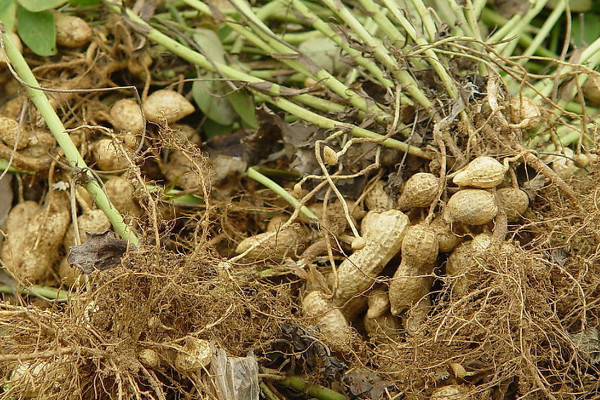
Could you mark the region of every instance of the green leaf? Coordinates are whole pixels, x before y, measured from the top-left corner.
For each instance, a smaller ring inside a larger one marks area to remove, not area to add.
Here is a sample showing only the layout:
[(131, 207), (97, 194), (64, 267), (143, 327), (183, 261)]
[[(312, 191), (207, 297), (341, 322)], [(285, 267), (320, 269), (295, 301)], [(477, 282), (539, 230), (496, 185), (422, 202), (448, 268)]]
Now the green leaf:
[(103, 2), (100, 0), (69, 0), (69, 3), (75, 6), (83, 7), (100, 5)]
[(216, 136), (227, 135), (232, 133), (233, 129), (233, 125), (221, 125), (209, 119), (204, 123), (203, 128), (204, 136), (208, 139)]
[(203, 113), (210, 119), (221, 125), (232, 125), (236, 118), (236, 114), (231, 104), (228, 99), (224, 97), (223, 82), (210, 80), (216, 78), (212, 73), (201, 77), (202, 81), (195, 81), (192, 86), (192, 95), (194, 100)]
[(56, 34), (53, 14), (49, 11), (44, 11), (33, 13), (22, 7), (18, 7), (17, 11), (18, 27), (18, 33), (22, 41), (35, 53), (41, 56), (48, 56), (56, 54)]
[(600, 36), (600, 15), (593, 13), (585, 13), (583, 16), (583, 21), (579, 18), (574, 18), (572, 22), (572, 32), (571, 37), (577, 47), (583, 47), (590, 44)]
[(198, 28), (193, 36), (193, 38), (196, 43), (203, 50), (203, 54), (210, 60), (217, 63), (225, 64), (225, 51), (219, 38), (215, 32), (211, 30), (207, 29)]
[(14, 29), (16, 19), (17, 3), (11, 0), (0, 0), (0, 20), (4, 25), (5, 29), (8, 31), (13, 31)]
[(32, 12), (37, 12), (56, 8), (64, 4), (68, 0), (18, 0), (19, 4), (24, 8)]
[(255, 110), (253, 97), (247, 93), (242, 91), (237, 91), (228, 96), (230, 103), (235, 111), (240, 117), (243, 122), (249, 127), (255, 129), (259, 127), (258, 122)]
[(14, 0), (0, 0), (0, 15), (12, 5), (14, 5)]

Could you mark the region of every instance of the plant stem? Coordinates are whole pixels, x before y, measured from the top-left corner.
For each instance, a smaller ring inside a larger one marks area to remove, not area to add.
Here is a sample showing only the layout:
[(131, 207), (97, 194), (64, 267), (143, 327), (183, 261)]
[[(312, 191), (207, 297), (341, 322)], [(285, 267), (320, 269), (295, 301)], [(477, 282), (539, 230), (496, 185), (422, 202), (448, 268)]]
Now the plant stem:
[[(228, 78), (232, 80), (246, 83), (253, 87), (265, 92), (272, 96), (288, 96), (301, 103), (321, 111), (328, 112), (340, 112), (346, 110), (344, 106), (341, 106), (330, 101), (324, 100), (314, 96), (305, 94), (293, 95), (296, 91), (262, 79), (258, 78), (225, 64), (210, 61), (203, 55), (181, 44), (164, 34), (155, 29), (139, 17), (129, 9), (121, 9), (117, 7), (109, 6), (113, 11), (119, 14), (123, 11), (130, 20), (139, 26), (149, 40), (165, 47), (174, 54), (193, 64), (211, 72), (219, 72)], [(185, 0), (187, 4), (194, 3), (192, 4), (201, 3), (189, 0)], [(206, 13), (210, 15), (210, 10)]]
[(356, 137), (367, 138), (381, 140), (380, 144), (386, 147), (393, 148), (421, 158), (429, 159), (430, 157), (426, 152), (419, 148), (394, 139), (384, 139), (384, 136), (377, 134), (366, 129), (349, 124), (336, 121), (312, 112), (285, 99), (281, 98), (274, 98), (266, 96), (260, 93), (255, 93), (259, 100), (269, 102), (290, 113), (299, 117), (304, 120), (312, 123), (324, 129), (347, 129), (349, 134)]
[(11, 64), (20, 78), (26, 85), (26, 91), (61, 148), (71, 166), (83, 170), (90, 180), (85, 186), (97, 205), (105, 214), (118, 234), (124, 239), (139, 247), (139, 241), (136, 235), (125, 223), (121, 215), (112, 204), (96, 179), (90, 171), (64, 127), (60, 119), (52, 107), (43, 90), (39, 89), (40, 85), (23, 57), (13, 42), (12, 37), (3, 30), (2, 36), (5, 52)]
[[(20, 289), (20, 293), (26, 295), (34, 295), (43, 297), (48, 299), (65, 300), (72, 299), (75, 297), (73, 293), (55, 288), (51, 287), (36, 285), (32, 285), (28, 287)], [(12, 294), (16, 293), (15, 292), (14, 288), (7, 285), (0, 285), (0, 292), (5, 293)]]
[(392, 117), (383, 111), (375, 104), (368, 105), (367, 100), (335, 78), (329, 72), (315, 64), (301, 53), (292, 48), (285, 42), (277, 38), (267, 25), (262, 22), (253, 12), (248, 3), (244, 0), (230, 0), (240, 13), (246, 20), (251, 28), (262, 40), (256, 44), (269, 54), (276, 53), (290, 55), (294, 58), (282, 57), (281, 62), (321, 83), (343, 99), (347, 101), (353, 106), (367, 114), (379, 117), (383, 122), (392, 118)]
[(304, 17), (313, 25), (311, 26), (319, 31), (326, 37), (333, 41), (357, 62), (357, 64), (369, 71), (370, 75), (385, 87), (392, 87), (394, 86), (393, 82), (386, 78), (384, 74), (376, 64), (362, 55), (359, 51), (350, 47), (346, 42), (342, 40), (342, 37), (338, 34), (326, 23), (322, 20), (300, 0), (291, 0), (290, 4)]
[(325, 400), (348, 400), (346, 396), (332, 390), (319, 385), (314, 384), (310, 384), (300, 377), (296, 376), (290, 376), (284, 380), (276, 381), (276, 384), (291, 388), (299, 392), (305, 393), (318, 399)]
[(250, 167), (246, 172), (246, 176), (257, 181), (265, 186), (281, 197), (294, 207), (296, 208), (300, 207), (300, 211), (307, 217), (311, 220), (317, 220), (318, 218), (312, 211), (305, 206), (301, 206), (299, 201), (282, 187), (278, 184), (269, 178), (257, 171), (254, 167)]
[[(542, 42), (546, 40), (550, 32), (555, 25), (558, 20), (563, 14), (565, 5), (561, 1), (561, 5), (557, 6), (546, 20), (535, 37), (525, 50), (521, 56), (527, 57), (531, 56), (537, 51), (540, 46)], [(523, 65), (528, 61), (527, 58), (522, 58), (524, 59), (519, 60), (519, 64)]]

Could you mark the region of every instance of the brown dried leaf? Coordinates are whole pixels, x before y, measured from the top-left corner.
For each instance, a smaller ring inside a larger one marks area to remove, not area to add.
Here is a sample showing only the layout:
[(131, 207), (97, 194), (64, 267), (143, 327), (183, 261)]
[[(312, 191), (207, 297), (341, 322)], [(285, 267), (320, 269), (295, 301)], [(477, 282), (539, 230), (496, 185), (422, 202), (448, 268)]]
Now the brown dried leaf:
[(70, 247), (68, 258), (70, 264), (80, 269), (84, 274), (89, 274), (95, 270), (100, 271), (120, 266), (122, 258), (129, 246), (135, 247), (123, 239), (118, 239), (112, 231), (107, 231), (103, 233), (94, 233), (88, 232), (87, 240), (81, 245)]

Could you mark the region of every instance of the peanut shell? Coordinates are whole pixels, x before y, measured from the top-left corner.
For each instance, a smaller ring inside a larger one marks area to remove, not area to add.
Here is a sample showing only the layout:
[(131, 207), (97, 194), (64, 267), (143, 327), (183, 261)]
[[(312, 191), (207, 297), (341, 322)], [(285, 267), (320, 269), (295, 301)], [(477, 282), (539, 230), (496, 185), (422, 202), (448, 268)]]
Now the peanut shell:
[(343, 348), (348, 346), (352, 341), (352, 331), (348, 323), (341, 310), (334, 307), (333, 303), (327, 299), (326, 295), (319, 291), (313, 291), (306, 294), (302, 301), (302, 309), (304, 316), (308, 317), (313, 324), (317, 326), (325, 339), (332, 345), (337, 348)]
[(521, 124), (522, 128), (527, 129), (533, 129), (539, 125), (542, 119), (542, 116), (539, 108), (533, 99), (523, 96), (517, 96), (510, 99), (510, 119), (513, 124)]
[(485, 156), (481, 156), (476, 158), (454, 176), (453, 181), (457, 186), (469, 186), (477, 188), (492, 188), (497, 186), (503, 182), (507, 168), (494, 158)]
[(168, 123), (172, 123), (177, 121), (194, 112), (195, 108), (190, 102), (177, 92), (170, 90), (159, 90), (149, 95), (143, 105), (144, 113), (147, 119), (155, 123), (160, 123), (164, 121)]
[(385, 182), (382, 180), (378, 180), (370, 189), (365, 196), (365, 202), (366, 208), (370, 211), (382, 211), (394, 209), (395, 202), (393, 198), (384, 190)]
[(496, 191), (496, 195), (498, 200), (504, 207), (508, 222), (515, 222), (525, 213), (529, 206), (529, 197), (524, 191), (518, 188), (509, 187), (511, 188), (502, 188)]
[(235, 251), (239, 254), (243, 253), (255, 245), (257, 246), (245, 256), (252, 259), (265, 259), (282, 260), (288, 257), (295, 257), (301, 254), (303, 250), (308, 244), (310, 238), (305, 229), (302, 225), (296, 223), (275, 232), (266, 232), (249, 237), (240, 242)]
[(444, 217), (445, 221), (450, 223), (457, 222), (469, 225), (482, 225), (488, 223), (497, 215), (498, 209), (496, 204), (494, 195), (484, 190), (476, 189), (466, 189), (457, 192), (450, 198), (444, 210)]
[(129, 132), (135, 135), (141, 134), (144, 128), (144, 118), (143, 118), (140, 105), (135, 101), (131, 99), (120, 99), (111, 106), (110, 113), (112, 120), (113, 126), (115, 130)]
[(92, 38), (92, 30), (88, 24), (82, 19), (78, 17), (71, 16), (56, 12), (54, 14), (56, 30), (56, 42), (59, 46), (71, 48), (75, 48), (83, 46), (89, 43)]
[(439, 187), (439, 179), (434, 175), (430, 173), (416, 173), (407, 180), (402, 193), (398, 200), (397, 206), (401, 211), (416, 207), (429, 207), (437, 198)]
[(337, 271), (337, 279), (332, 273), (331, 285), (336, 287), (334, 302), (337, 306), (343, 306), (348, 300), (369, 288), (391, 258), (400, 251), (405, 231), (409, 224), (409, 219), (405, 214), (397, 210), (391, 210), (383, 212), (370, 211), (363, 220), (363, 236), (367, 242), (364, 248), (355, 252), (342, 262)]

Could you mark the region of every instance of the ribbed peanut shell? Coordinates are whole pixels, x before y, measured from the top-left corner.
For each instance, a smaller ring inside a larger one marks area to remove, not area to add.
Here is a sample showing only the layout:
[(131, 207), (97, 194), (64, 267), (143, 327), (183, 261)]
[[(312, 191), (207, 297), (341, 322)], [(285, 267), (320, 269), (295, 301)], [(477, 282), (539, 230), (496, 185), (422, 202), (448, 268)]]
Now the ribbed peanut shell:
[(412, 334), (416, 333), (421, 325), (427, 318), (432, 304), (429, 295), (425, 295), (415, 304), (409, 309), (407, 315), (403, 319), (403, 325), (408, 334)]
[(511, 98), (509, 103), (510, 109), (510, 119), (513, 124), (520, 124), (525, 129), (532, 129), (539, 125), (542, 116), (539, 108), (535, 101), (525, 96), (516, 96)]
[(444, 210), (444, 220), (450, 223), (455, 222), (463, 223), (469, 225), (482, 225), (488, 223), (497, 215), (498, 209), (496, 204), (494, 195), (484, 190), (476, 189), (466, 189), (457, 192), (450, 198)]
[(454, 176), (453, 181), (457, 186), (469, 186), (477, 188), (492, 188), (497, 186), (503, 182), (505, 174), (507, 170), (499, 161), (491, 157), (483, 156), (474, 159), (463, 169)]
[[(374, 280), (381, 272), (390, 259), (400, 251), (405, 231), (409, 224), (409, 218), (399, 210), (391, 210), (383, 212), (370, 211), (363, 220), (363, 236), (367, 242), (365, 247), (349, 256), (337, 269), (337, 282), (334, 301), (336, 305), (341, 306), (354, 296), (368, 289), (372, 284)], [(333, 287), (336, 283), (335, 274), (333, 273), (330, 281)]]
[(438, 388), (434, 390), (429, 400), (474, 400), (475, 396), (469, 395), (470, 391), (469, 387), (463, 385), (453, 384), (454, 385), (443, 386)]
[(129, 132), (133, 134), (141, 134), (144, 128), (144, 119), (142, 114), (140, 105), (135, 101), (131, 99), (120, 99), (111, 106), (110, 113), (115, 130)]
[(365, 204), (367, 209), (371, 211), (383, 211), (387, 210), (394, 209), (395, 202), (393, 198), (384, 190), (385, 182), (381, 180), (378, 180), (365, 195)]
[(369, 317), (369, 314), (365, 315), (363, 323), (365, 330), (369, 336), (376, 336), (380, 335), (387, 336), (391, 336), (399, 334), (402, 330), (402, 326), (401, 322), (398, 317), (393, 316), (388, 310), (385, 313), (379, 316), (375, 317)]
[(159, 90), (149, 95), (143, 105), (144, 113), (147, 119), (158, 124), (165, 120), (168, 123), (172, 123), (177, 121), (194, 112), (195, 108), (187, 99), (177, 92), (169, 90)]
[(300, 254), (310, 239), (305, 230), (300, 224), (294, 224), (274, 232), (267, 232), (252, 236), (245, 239), (239, 243), (235, 251), (239, 254), (243, 253), (252, 247), (256, 246), (245, 256), (252, 259), (265, 259), (282, 260), (287, 257), (294, 257)]
[(368, 318), (376, 318), (382, 316), (385, 312), (389, 310), (389, 297), (387, 291), (383, 288), (379, 287), (374, 289), (369, 292), (367, 298), (368, 310), (366, 314)]
[(121, 144), (115, 142), (111, 139), (105, 138), (107, 139), (101, 139), (95, 142), (92, 147), (92, 152), (95, 161), (98, 168), (104, 171), (113, 171), (125, 169), (130, 165), (124, 153), (125, 149)]
[(400, 210), (405, 210), (416, 207), (428, 207), (436, 200), (439, 188), (439, 178), (430, 173), (416, 173), (409, 178), (406, 182), (402, 193), (398, 200), (397, 205)]
[(492, 245), (492, 238), (491, 234), (485, 233), (476, 236), (470, 241), (461, 243), (450, 255), (446, 263), (446, 274), (451, 277), (452, 291), (456, 296), (461, 297), (468, 293), (469, 287), (474, 283), (476, 278), (475, 271), (478, 265), (476, 257), (484, 253)]
[(596, 75), (591, 74), (586, 81), (583, 86), (583, 93), (586, 100), (589, 104), (596, 107), (600, 105), (600, 77)]
[(496, 195), (499, 202), (503, 205), (507, 218), (508, 222), (515, 222), (524, 214), (529, 206), (529, 197), (524, 191), (518, 188), (509, 187), (511, 188), (502, 188), (496, 191)]
[(390, 285), (389, 296), (392, 315), (398, 315), (416, 304), (429, 294), (434, 279), (428, 275), (433, 269), (433, 264), (428, 270), (411, 264), (403, 260), (391, 280)]
[(141, 209), (136, 201), (135, 188), (129, 180), (121, 177), (114, 177), (107, 180), (104, 187), (109, 198), (116, 209), (122, 214), (129, 216), (138, 216), (142, 214), (142, 210)]
[(30, 135), (24, 128), (20, 129), (18, 121), (8, 117), (0, 116), (0, 139), (9, 146), (12, 147), (15, 145), (15, 141), (18, 135), (18, 142), (16, 148), (18, 150), (25, 148), (28, 144)]
[(327, 298), (325, 294), (319, 291), (312, 291), (305, 295), (302, 301), (302, 311), (304, 316), (308, 317), (313, 324), (317, 326), (325, 339), (334, 347), (341, 348), (348, 346), (352, 341), (352, 332), (348, 323), (341, 310), (334, 307), (333, 303)]
[(402, 251), (402, 259), (413, 265), (423, 266), (422, 265), (428, 266), (433, 264), (437, 258), (439, 246), (436, 231), (429, 225), (423, 223), (408, 227), (403, 238), (401, 249)]
[(54, 265), (59, 259), (60, 251), (66, 231), (70, 221), (70, 207), (68, 198), (65, 193), (57, 192), (50, 192), (48, 205), (42, 207), (34, 202), (28, 201), (20, 203), (13, 207), (7, 217), (5, 231), (7, 236), (2, 248), (1, 257), (6, 269), (22, 282), (33, 283), (38, 282), (50, 274)]
[(452, 232), (451, 225), (444, 221), (444, 220), (440, 214), (432, 221), (431, 226), (435, 231), (437, 235), (438, 239), (438, 244), (439, 252), (450, 252), (462, 241), (461, 237)]

